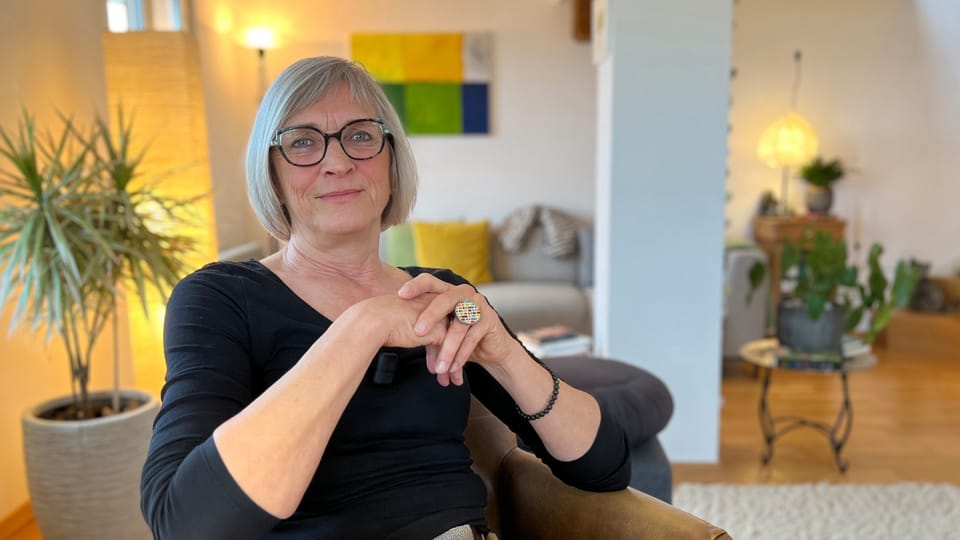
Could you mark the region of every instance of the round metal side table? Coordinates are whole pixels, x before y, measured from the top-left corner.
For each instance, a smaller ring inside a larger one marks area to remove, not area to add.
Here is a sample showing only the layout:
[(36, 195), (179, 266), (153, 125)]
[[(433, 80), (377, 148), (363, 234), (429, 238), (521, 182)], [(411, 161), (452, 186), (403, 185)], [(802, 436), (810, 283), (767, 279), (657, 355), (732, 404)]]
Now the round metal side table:
[[(842, 451), (851, 434), (853, 413), (847, 378), (850, 372), (870, 369), (876, 365), (878, 359), (871, 353), (861, 354), (844, 360), (837, 368), (823, 369), (815, 367), (800, 367), (793, 365), (779, 365), (777, 353), (782, 349), (776, 339), (763, 339), (749, 342), (740, 349), (742, 359), (760, 368), (763, 373), (762, 388), (758, 412), (765, 445), (761, 458), (764, 465), (769, 463), (773, 455), (773, 445), (776, 439), (797, 428), (805, 426), (815, 429), (825, 435), (833, 451), (836, 465), (841, 472), (846, 472), (849, 463), (842, 457)], [(774, 417), (767, 402), (772, 372), (776, 369), (798, 371), (818, 375), (839, 375), (842, 389), (842, 404), (833, 425), (794, 415)]]

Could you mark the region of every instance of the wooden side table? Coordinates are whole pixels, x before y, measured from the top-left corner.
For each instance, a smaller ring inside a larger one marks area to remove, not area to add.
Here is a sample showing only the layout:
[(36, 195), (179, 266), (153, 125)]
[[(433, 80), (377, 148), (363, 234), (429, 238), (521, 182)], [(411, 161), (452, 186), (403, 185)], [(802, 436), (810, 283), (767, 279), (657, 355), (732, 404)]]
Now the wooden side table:
[(781, 258), (785, 242), (789, 242), (794, 245), (804, 245), (812, 240), (817, 231), (821, 231), (839, 239), (843, 239), (846, 221), (834, 216), (814, 216), (756, 216), (752, 221), (754, 239), (768, 257), (769, 261), (771, 293), (771, 301), (774, 308), (779, 305), (780, 295), (780, 286)]

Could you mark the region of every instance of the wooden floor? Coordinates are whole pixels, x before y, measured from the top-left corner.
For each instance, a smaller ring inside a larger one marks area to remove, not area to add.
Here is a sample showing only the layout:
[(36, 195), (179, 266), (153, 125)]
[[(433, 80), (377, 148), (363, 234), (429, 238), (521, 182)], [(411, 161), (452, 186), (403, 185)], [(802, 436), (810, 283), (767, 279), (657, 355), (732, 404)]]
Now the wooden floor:
[[(853, 407), (853, 431), (844, 453), (850, 467), (845, 474), (837, 471), (827, 441), (819, 432), (804, 428), (792, 432), (776, 442), (773, 459), (767, 467), (760, 464), (762, 441), (757, 411), (761, 385), (744, 362), (728, 360), (724, 369), (721, 429), (720, 463), (712, 465), (674, 464), (673, 469), (675, 484), (686, 482), (749, 484), (821, 482), (843, 483), (945, 482), (960, 485), (960, 351), (953, 357), (927, 357), (892, 353), (878, 350), (879, 364), (871, 370), (852, 373), (849, 378)], [(838, 375), (799, 373), (780, 370), (774, 372), (770, 390), (770, 405), (774, 415), (793, 414), (832, 422), (840, 405), (841, 393)], [(4, 540), (41, 540), (39, 532), (33, 524)]]
[[(879, 362), (875, 368), (849, 374), (849, 382), (853, 411), (853, 427), (844, 455), (850, 464), (847, 473), (840, 473), (834, 465), (832, 452), (822, 433), (809, 428), (796, 429), (775, 442), (773, 460), (765, 467), (760, 460), (763, 443), (758, 416), (758, 406), (762, 382), (754, 377), (748, 364), (738, 360), (725, 362), (722, 392), (720, 463), (713, 465), (674, 464), (674, 485), (684, 482), (750, 484), (823, 482), (846, 483), (942, 482), (960, 485), (960, 354), (934, 357), (893, 353), (882, 349), (877, 351)], [(840, 377), (834, 374), (813, 374), (776, 370), (773, 374), (769, 391), (769, 402), (774, 416), (793, 414), (833, 423), (841, 402)]]
[(14, 533), (13, 535), (1, 540), (42, 540), (42, 537), (34, 521), (32, 523)]

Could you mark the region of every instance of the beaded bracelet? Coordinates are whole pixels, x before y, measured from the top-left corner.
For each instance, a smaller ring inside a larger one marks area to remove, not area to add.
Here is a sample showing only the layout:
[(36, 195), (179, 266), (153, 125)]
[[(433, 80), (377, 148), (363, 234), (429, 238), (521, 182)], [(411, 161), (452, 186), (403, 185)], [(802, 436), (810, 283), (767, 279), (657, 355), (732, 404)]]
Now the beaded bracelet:
[(560, 382), (558, 377), (548, 366), (544, 365), (543, 366), (551, 375), (553, 383), (553, 390), (548, 404), (544, 409), (534, 414), (530, 415), (523, 412), (517, 404), (515, 408), (518, 414), (524, 419), (528, 421), (533, 421), (541, 418), (548, 414), (551, 411), (555, 404), (559, 394)]

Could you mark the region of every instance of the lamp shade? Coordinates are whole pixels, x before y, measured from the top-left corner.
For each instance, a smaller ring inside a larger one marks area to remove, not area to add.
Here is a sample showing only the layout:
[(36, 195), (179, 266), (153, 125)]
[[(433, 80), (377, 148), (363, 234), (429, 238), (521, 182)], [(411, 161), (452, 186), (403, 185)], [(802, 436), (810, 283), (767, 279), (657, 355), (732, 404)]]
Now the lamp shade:
[(758, 143), (757, 152), (758, 157), (771, 168), (786, 167), (798, 167), (806, 163), (817, 154), (818, 140), (810, 124), (796, 112), (790, 111), (784, 116), (772, 123), (762, 134)]
[(275, 34), (271, 28), (263, 27), (253, 27), (246, 29), (244, 35), (244, 44), (249, 48), (261, 50), (268, 50), (273, 49), (276, 45), (276, 38)]

